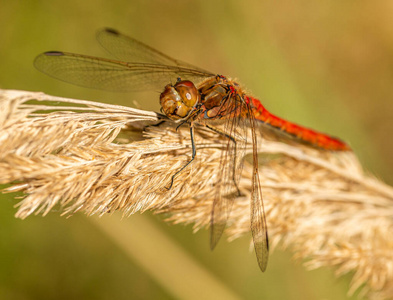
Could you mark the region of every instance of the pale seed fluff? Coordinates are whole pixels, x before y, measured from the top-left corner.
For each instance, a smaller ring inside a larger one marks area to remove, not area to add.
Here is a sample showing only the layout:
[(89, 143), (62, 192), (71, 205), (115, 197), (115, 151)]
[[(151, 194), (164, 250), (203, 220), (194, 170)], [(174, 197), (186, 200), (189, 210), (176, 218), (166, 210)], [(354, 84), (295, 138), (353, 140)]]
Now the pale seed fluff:
[[(163, 117), (155, 113), (119, 106), (88, 101), (56, 97), (40, 93), (22, 91), (0, 90), (0, 184), (15, 183), (2, 192), (24, 191), (25, 197), (19, 202), (16, 216), (23, 219), (32, 214), (46, 214), (54, 208), (67, 215), (80, 211), (90, 215), (122, 211), (126, 216), (148, 210), (170, 214), (168, 220), (175, 223), (193, 223), (196, 230), (209, 225), (214, 192), (220, 175), (220, 158), (227, 145), (226, 139), (202, 126), (196, 126), (195, 137), (198, 153), (193, 163), (176, 177), (176, 182), (170, 190), (166, 189), (173, 174), (191, 158), (189, 128), (170, 122), (159, 124)], [(270, 240), (272, 249), (278, 247), (292, 251), (297, 258), (304, 260), (307, 268), (331, 267), (338, 276), (349, 272), (353, 274), (349, 294), (361, 287), (364, 294), (373, 299), (393, 298), (393, 188), (365, 173), (353, 152), (325, 152), (289, 141), (281, 142), (267, 131), (258, 141), (260, 163), (259, 173)], [(232, 240), (250, 231), (250, 198), (252, 170), (246, 150), (245, 162), (239, 185), (242, 194), (234, 202), (227, 224), (226, 237)]]

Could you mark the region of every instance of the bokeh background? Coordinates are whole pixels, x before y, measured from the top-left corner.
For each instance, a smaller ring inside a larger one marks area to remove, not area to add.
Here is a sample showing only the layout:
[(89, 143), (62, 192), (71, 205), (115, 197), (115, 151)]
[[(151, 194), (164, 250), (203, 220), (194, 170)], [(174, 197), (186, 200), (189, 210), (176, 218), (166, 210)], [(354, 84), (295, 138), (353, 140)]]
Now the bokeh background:
[[(393, 159), (391, 155), (393, 126), (393, 1), (304, 1), (279, 0), (275, 1), (166, 1), (86, 0), (48, 1), (0, 0), (0, 88), (42, 91), (54, 95), (114, 103), (158, 111), (158, 91), (134, 94), (117, 94), (80, 88), (50, 78), (33, 69), (32, 62), (35, 56), (43, 51), (59, 50), (101, 56), (107, 56), (94, 39), (96, 30), (103, 27), (116, 28), (172, 56), (209, 70), (239, 79), (271, 112), (288, 119), (340, 137), (351, 144), (365, 168), (389, 183), (393, 184)], [(250, 235), (229, 243), (223, 240), (214, 252), (209, 251), (207, 231), (192, 234), (192, 227), (165, 223), (162, 217), (148, 214), (133, 216), (122, 221), (119, 213), (99, 220), (78, 214), (70, 218), (60, 217), (60, 212), (53, 212), (46, 217), (32, 216), (23, 221), (14, 218), (16, 200), (8, 195), (0, 195), (0, 299), (172, 299), (181, 297), (175, 291), (176, 285), (191, 286), (191, 282), (212, 284), (206, 290), (214, 290), (218, 286), (234, 297), (256, 299), (345, 299), (352, 274), (336, 279), (332, 270), (307, 271), (286, 252), (277, 251), (271, 255), (267, 272), (263, 274), (259, 271), (254, 255), (249, 249)], [(135, 244), (135, 253), (126, 252), (108, 233), (113, 230), (110, 221), (126, 229), (123, 239)], [(158, 279), (156, 273), (166, 275), (167, 269), (178, 270), (180, 276), (189, 280), (190, 284), (174, 281), (169, 286)], [(184, 271), (185, 259), (201, 269), (210, 276), (195, 276), (193, 271)], [(172, 253), (171, 246), (180, 251), (175, 260), (165, 259)], [(187, 298), (198, 295), (202, 290), (195, 289)], [(158, 264), (148, 256), (163, 260)]]

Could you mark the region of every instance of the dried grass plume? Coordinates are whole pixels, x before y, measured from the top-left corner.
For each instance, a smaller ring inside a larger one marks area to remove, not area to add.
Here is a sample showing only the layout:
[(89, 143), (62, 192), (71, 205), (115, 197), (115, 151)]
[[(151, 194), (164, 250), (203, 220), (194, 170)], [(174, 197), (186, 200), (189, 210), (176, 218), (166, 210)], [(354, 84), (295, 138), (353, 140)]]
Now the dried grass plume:
[[(126, 215), (150, 210), (169, 213), (169, 220), (175, 223), (193, 223), (196, 230), (209, 224), (212, 202), (214, 198), (214, 185), (220, 173), (219, 160), (226, 143), (220, 135), (201, 127), (196, 129), (197, 159), (177, 177), (174, 186), (168, 192), (165, 188), (173, 174), (191, 157), (189, 129), (184, 126), (178, 129), (170, 122), (159, 123), (164, 117), (155, 113), (114, 105), (51, 96), (41, 93), (7, 90), (0, 90), (0, 183), (13, 185), (2, 192), (24, 191), (25, 196), (18, 204), (17, 217), (23, 219), (32, 214), (46, 214), (55, 208), (68, 215), (81, 211), (88, 215), (109, 213), (120, 210)], [(311, 269), (325, 266), (334, 267), (338, 276), (352, 271), (353, 277), (349, 293), (353, 292), (363, 285), (363, 293), (373, 299), (393, 298), (393, 189), (370, 175), (365, 174), (354, 154), (350, 152), (341, 153), (325, 152), (289, 142), (285, 143), (275, 140), (274, 136), (267, 134), (259, 146), (261, 161), (260, 173), (269, 232), (272, 248), (279, 246), (290, 249)], [(251, 169), (246, 159), (240, 185), (243, 196), (236, 199), (226, 232), (229, 239), (234, 239), (250, 231), (249, 194), (251, 187)]]

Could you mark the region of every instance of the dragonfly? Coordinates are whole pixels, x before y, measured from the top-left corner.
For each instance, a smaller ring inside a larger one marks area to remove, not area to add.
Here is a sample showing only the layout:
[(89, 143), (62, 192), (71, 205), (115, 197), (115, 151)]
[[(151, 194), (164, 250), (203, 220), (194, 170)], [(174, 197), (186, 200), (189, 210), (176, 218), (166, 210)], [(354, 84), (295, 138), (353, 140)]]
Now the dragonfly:
[(269, 112), (259, 100), (247, 94), (239, 84), (229, 78), (205, 70), (171, 57), (135, 39), (122, 34), (114, 29), (104, 28), (97, 33), (97, 41), (116, 59), (110, 59), (58, 51), (51, 51), (40, 54), (35, 59), (34, 64), (37, 69), (57, 79), (81, 86), (112, 91), (139, 91), (159, 87), (164, 90), (160, 95), (161, 109), (169, 119), (189, 126), (192, 149), (192, 158), (173, 175), (168, 190), (173, 186), (176, 176), (192, 163), (196, 155), (196, 147), (194, 139), (194, 127), (201, 125), (226, 138), (227, 143), (221, 156), (219, 178), (215, 188), (210, 220), (210, 247), (214, 248), (224, 232), (234, 199), (242, 194), (239, 188), (239, 182), (244, 162), (243, 158), (247, 145), (252, 144), (252, 176), (250, 210), (250, 224), (256, 256), (260, 269), (264, 272), (267, 267), (269, 248), (268, 232), (258, 167), (258, 132), (263, 133), (262, 127), (276, 132), (278, 136), (289, 136), (294, 140), (325, 151), (347, 151), (351, 149), (346, 143), (339, 139), (285, 120)]

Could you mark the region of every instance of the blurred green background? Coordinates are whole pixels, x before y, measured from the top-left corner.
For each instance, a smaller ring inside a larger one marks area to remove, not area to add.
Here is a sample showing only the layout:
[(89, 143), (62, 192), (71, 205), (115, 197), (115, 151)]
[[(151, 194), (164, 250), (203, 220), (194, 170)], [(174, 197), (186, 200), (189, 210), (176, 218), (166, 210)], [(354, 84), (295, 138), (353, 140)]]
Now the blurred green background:
[[(392, 165), (393, 96), (393, 3), (389, 1), (267, 1), (130, 1), (120, 0), (14, 1), (0, 0), (0, 88), (42, 91), (54, 95), (114, 103), (159, 111), (158, 92), (132, 94), (116, 94), (77, 87), (55, 80), (36, 71), (31, 64), (35, 56), (44, 51), (59, 50), (101, 56), (107, 56), (94, 39), (97, 28), (112, 27), (182, 60), (212, 71), (239, 79), (271, 112), (288, 119), (340, 137), (350, 143), (366, 168), (389, 183), (393, 183)], [(162, 217), (145, 214), (131, 217), (120, 222), (120, 213), (98, 220), (79, 214), (67, 219), (55, 211), (45, 218), (32, 216), (23, 221), (14, 218), (16, 200), (8, 195), (0, 195), (0, 299), (173, 299), (182, 297), (172, 290), (178, 285), (193, 286), (192, 283), (207, 282), (213, 290), (218, 286), (233, 296), (250, 299), (345, 299), (351, 276), (335, 279), (331, 270), (305, 271), (298, 262), (293, 262), (290, 253), (277, 251), (271, 256), (267, 272), (263, 274), (259, 271), (254, 255), (249, 249), (250, 235), (230, 243), (223, 240), (214, 252), (209, 251), (207, 231), (202, 231), (194, 235), (190, 226), (173, 225), (163, 222)], [(122, 239), (132, 241), (142, 256), (162, 258), (164, 265), (151, 262), (154, 272), (142, 262), (138, 253), (128, 254), (103, 228), (111, 229), (114, 223), (128, 229)], [(158, 279), (156, 273), (165, 275), (168, 268), (191, 283), (176, 282), (169, 286)], [(210, 276), (194, 276), (193, 272), (184, 270), (184, 256)], [(167, 242), (185, 254), (175, 261), (165, 260), (165, 254), (172, 254)], [(194, 296), (203, 291), (195, 289)]]

